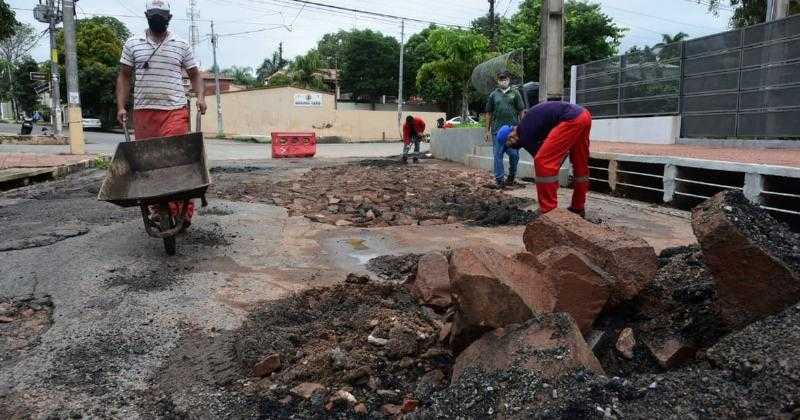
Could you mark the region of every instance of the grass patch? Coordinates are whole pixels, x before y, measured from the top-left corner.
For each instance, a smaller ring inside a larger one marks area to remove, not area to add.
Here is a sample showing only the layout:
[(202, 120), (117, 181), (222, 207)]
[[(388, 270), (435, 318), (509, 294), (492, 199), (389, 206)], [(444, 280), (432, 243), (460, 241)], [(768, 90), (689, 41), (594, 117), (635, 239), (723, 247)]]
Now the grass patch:
[(111, 158), (110, 158), (106, 156), (102, 156), (95, 159), (94, 163), (94, 167), (98, 169), (104, 170), (108, 170), (110, 168), (111, 162)]

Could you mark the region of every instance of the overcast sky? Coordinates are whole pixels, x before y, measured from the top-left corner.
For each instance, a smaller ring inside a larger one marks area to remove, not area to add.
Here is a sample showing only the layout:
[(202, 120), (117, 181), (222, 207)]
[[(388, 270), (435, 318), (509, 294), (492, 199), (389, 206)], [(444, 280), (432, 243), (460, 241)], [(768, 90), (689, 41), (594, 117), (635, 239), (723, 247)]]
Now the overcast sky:
[[(234, 65), (256, 67), (283, 42), (285, 57), (291, 58), (313, 48), (321, 35), (341, 29), (370, 28), (400, 38), (400, 23), (388, 18), (376, 18), (349, 12), (332, 12), (286, 0), (197, 0), (200, 12), (200, 33), (203, 41), (196, 50), (203, 68), (211, 67), (211, 45), (206, 36), (210, 31), (210, 20), (214, 19), (218, 33), (224, 35), (220, 41), (219, 61), (222, 68)], [(630, 29), (620, 47), (623, 51), (634, 45), (651, 45), (659, 42), (662, 33), (672, 34), (682, 31), (695, 37), (727, 30), (732, 11), (723, 9), (718, 17), (709, 14), (705, 6), (694, 0), (594, 0), (619, 25)], [(316, 0), (322, 3), (447, 24), (468, 26), (472, 20), (488, 12), (488, 1), (481, 0)], [(143, 16), (145, 0), (81, 0), (77, 2), (79, 18), (96, 15), (113, 15), (125, 23), (132, 32), (144, 31), (147, 25)], [(170, 0), (174, 17), (171, 28), (178, 36), (188, 40), (190, 32), (186, 14), (190, 0)], [(522, 0), (496, 0), (498, 13), (512, 15)], [(38, 29), (45, 30), (47, 25), (36, 22), (29, 10), (16, 10), (18, 20), (32, 24)], [(20, 9), (31, 9), (39, 0), (7, 0), (12, 7)], [(45, 39), (32, 53), (37, 60), (46, 60), (48, 56)], [(427, 24), (407, 21), (407, 34), (421, 31)]]

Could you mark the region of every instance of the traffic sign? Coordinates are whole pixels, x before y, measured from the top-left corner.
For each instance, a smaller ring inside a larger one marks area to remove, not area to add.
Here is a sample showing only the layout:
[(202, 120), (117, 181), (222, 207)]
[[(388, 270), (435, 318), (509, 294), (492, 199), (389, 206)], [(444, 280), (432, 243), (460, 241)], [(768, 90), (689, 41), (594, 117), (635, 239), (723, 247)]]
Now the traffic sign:
[(41, 83), (34, 86), (34, 91), (38, 94), (42, 94), (50, 91), (50, 84), (48, 83)]
[(30, 72), (30, 79), (33, 81), (44, 81), (48, 80), (48, 76), (46, 73), (38, 72)]

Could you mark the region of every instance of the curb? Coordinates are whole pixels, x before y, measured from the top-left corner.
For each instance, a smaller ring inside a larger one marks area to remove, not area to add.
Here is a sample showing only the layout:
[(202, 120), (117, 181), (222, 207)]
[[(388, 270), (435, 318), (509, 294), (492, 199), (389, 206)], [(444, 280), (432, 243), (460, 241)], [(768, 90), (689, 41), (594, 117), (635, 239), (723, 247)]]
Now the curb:
[(96, 156), (78, 162), (58, 166), (37, 168), (12, 168), (0, 170), (0, 190), (5, 191), (30, 185), (33, 182), (40, 182), (53, 180), (64, 177), (70, 174), (78, 172), (95, 167)]

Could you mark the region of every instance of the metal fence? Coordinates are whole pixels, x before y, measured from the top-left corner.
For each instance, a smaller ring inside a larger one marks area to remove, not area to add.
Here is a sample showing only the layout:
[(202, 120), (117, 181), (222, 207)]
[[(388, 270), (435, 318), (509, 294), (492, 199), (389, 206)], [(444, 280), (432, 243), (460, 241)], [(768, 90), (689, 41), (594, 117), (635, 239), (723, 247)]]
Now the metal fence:
[(783, 20), (762, 24), (652, 49), (648, 48), (621, 56), (577, 66), (576, 90), (577, 102), (587, 107), (598, 118), (610, 118), (680, 114), (682, 119), (682, 136), (689, 138), (759, 138), (800, 139), (800, 14)]

